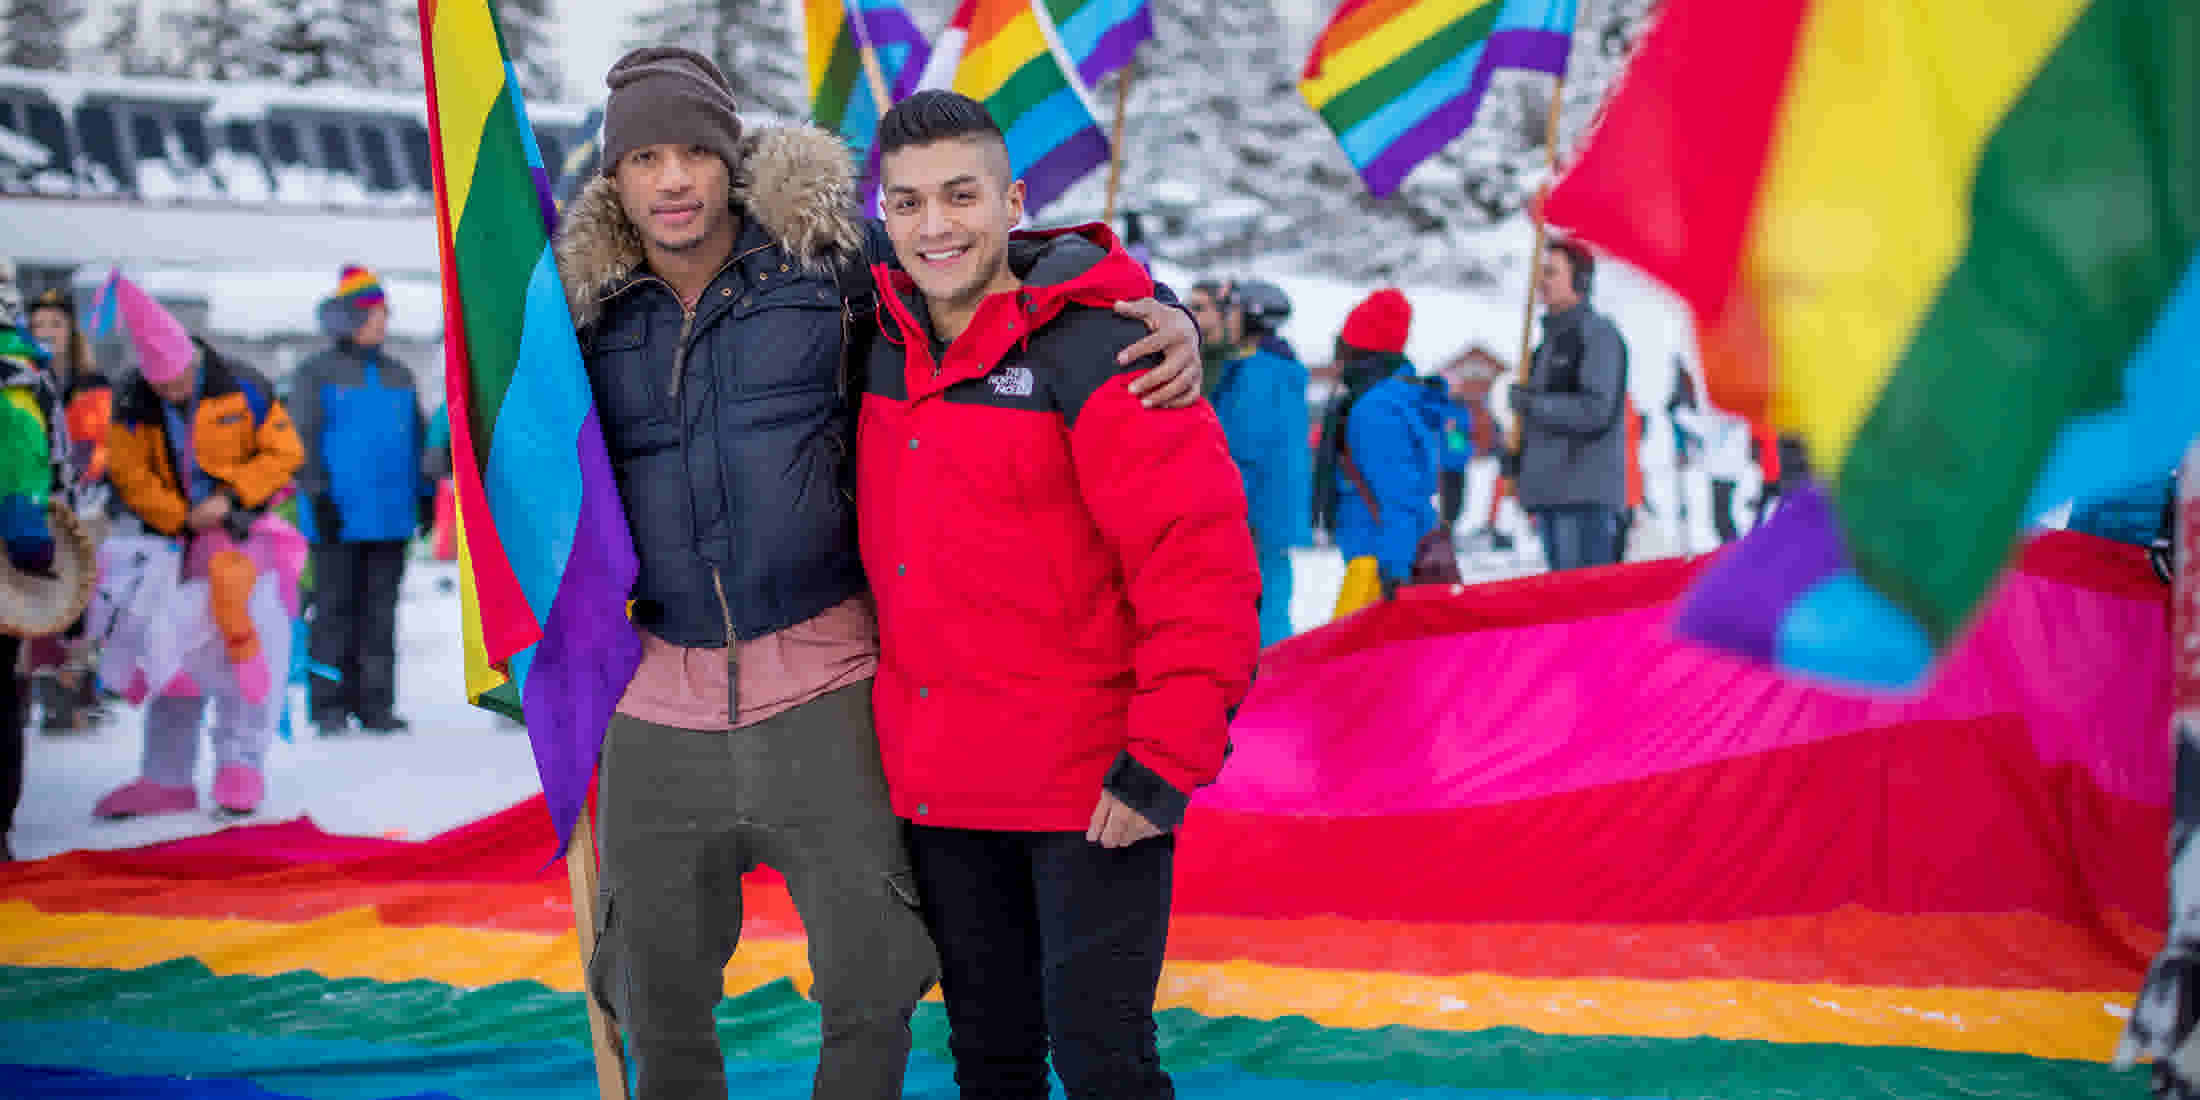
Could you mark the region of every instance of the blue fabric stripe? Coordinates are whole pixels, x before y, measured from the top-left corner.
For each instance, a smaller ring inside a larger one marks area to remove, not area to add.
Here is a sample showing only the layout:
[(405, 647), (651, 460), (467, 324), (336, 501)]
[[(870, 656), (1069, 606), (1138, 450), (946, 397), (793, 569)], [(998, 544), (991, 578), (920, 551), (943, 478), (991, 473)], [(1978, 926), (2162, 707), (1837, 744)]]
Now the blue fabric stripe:
[(1426, 77), (1411, 90), (1391, 102), (1340, 137), (1340, 142), (1349, 158), (1357, 165), (1363, 166), (1374, 159), (1411, 129), (1447, 103), (1466, 93), (1487, 44), (1485, 40), (1464, 51)]
[(529, 279), (518, 366), (506, 393), (484, 479), (489, 506), (511, 566), (538, 622), (547, 621), (569, 556), (581, 512), (582, 486), (577, 470), (579, 428), (592, 409), (592, 398), (552, 251), (546, 245)]
[[(590, 1050), (578, 1043), (481, 1044), (435, 1047), (342, 1040), (278, 1039), (154, 1030), (93, 1022), (83, 1024), (0, 1024), (0, 1095), (71, 1095), (119, 1100), (268, 1100), (288, 1096), (336, 1100), (597, 1100)], [(1576, 1094), (1418, 1086), (1395, 1082), (1277, 1078), (1228, 1067), (1204, 1067), (1173, 1074), (1178, 1094), (1220, 1100), (1575, 1100)], [(729, 1092), (746, 1100), (809, 1100), (814, 1063), (740, 1058), (735, 1043), (727, 1067)], [(949, 1062), (932, 1051), (912, 1054), (904, 1095), (911, 1100), (953, 1100), (957, 1095)], [(73, 1093), (9, 1089), (16, 1081), (84, 1084), (90, 1090)]]
[(1018, 176), (1083, 130), (1098, 128), (1081, 97), (1065, 83), (1062, 88), (1009, 123), (1006, 136), (1013, 163), (1012, 170)]
[(1086, 0), (1082, 7), (1057, 26), (1066, 50), (1081, 67), (1110, 30), (1137, 17), (1147, 0)]
[(2035, 517), (2070, 499), (2096, 499), (2163, 476), (2175, 467), (2185, 447), (2200, 428), (2200, 315), (2200, 253), (2196, 253), (2142, 345), (2127, 363), (2122, 375), (2123, 401), (2116, 408), (2065, 424), (2034, 487), (2026, 514)]

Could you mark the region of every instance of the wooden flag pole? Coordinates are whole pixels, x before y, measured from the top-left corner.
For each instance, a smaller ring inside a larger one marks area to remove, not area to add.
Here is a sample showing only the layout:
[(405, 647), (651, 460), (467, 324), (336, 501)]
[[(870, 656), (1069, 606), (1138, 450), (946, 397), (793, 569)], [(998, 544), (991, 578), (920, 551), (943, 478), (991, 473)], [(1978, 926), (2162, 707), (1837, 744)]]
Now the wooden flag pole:
[(603, 1100), (627, 1100), (625, 1062), (618, 1032), (591, 990), (586, 989), (585, 976), (596, 946), (601, 914), (597, 912), (598, 878), (594, 847), (595, 837), (591, 811), (584, 801), (568, 846), (566, 859), (584, 982), (584, 995), (600, 1094)]
[(1123, 156), (1123, 145), (1128, 95), (1136, 70), (1135, 55), (1121, 70), (1118, 77), (1115, 117), (1113, 121), (1110, 149), (1109, 171), (1106, 186), (1103, 223), (1112, 226), (1117, 202)]
[[(1531, 215), (1534, 226), (1534, 243), (1529, 259), (1520, 346), (1521, 350), (1516, 369), (1516, 385), (1526, 385), (1530, 380), (1533, 344), (1532, 339), (1536, 282), (1547, 239), (1547, 227), (1542, 215), (1540, 200), (1531, 199)], [(1564, 79), (1561, 74), (1554, 79), (1546, 130), (1547, 167), (1546, 187), (1557, 166), (1557, 145)], [(1508, 447), (1517, 453), (1521, 442), (1521, 418), (1515, 413), (1508, 434)]]

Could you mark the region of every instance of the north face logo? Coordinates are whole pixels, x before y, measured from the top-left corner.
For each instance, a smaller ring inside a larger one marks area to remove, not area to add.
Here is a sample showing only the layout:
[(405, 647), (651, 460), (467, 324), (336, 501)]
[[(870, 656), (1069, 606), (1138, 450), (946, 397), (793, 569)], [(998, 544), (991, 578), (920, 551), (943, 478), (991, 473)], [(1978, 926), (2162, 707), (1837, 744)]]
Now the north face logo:
[(989, 380), (994, 396), (1023, 397), (1031, 396), (1035, 389), (1035, 377), (1030, 369), (1022, 367), (1008, 367), (990, 375)]

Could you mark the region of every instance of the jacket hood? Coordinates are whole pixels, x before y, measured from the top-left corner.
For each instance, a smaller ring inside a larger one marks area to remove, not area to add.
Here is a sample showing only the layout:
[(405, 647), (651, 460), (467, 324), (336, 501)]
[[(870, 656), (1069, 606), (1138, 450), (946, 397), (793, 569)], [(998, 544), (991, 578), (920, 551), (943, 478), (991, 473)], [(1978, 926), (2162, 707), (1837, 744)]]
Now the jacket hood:
[[(755, 220), (797, 262), (814, 274), (829, 271), (839, 256), (860, 256), (865, 236), (858, 208), (851, 156), (839, 138), (813, 126), (765, 127), (742, 139), (740, 164), (733, 168), (732, 204)], [(564, 210), (555, 244), (556, 257), (576, 326), (591, 324), (605, 295), (635, 276), (646, 260), (642, 238), (623, 211), (612, 179), (598, 176)]]

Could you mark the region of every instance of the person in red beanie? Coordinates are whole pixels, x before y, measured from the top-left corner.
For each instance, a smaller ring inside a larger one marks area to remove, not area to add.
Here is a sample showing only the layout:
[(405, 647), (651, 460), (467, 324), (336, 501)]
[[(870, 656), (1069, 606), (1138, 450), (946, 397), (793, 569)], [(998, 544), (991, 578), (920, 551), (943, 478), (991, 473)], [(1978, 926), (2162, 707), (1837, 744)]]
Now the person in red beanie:
[(1347, 563), (1347, 576), (1334, 613), (1341, 618), (1389, 594), (1410, 578), (1419, 539), (1439, 523), (1435, 506), (1443, 422), (1450, 411), (1443, 395), (1418, 381), (1417, 371), (1403, 354), (1412, 321), (1412, 305), (1398, 289), (1386, 288), (1372, 293), (1350, 313), (1338, 339), (1335, 356), (1345, 389), (1334, 402), (1324, 436), (1329, 473), (1317, 475), (1317, 486), (1333, 498), (1334, 538)]

